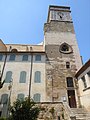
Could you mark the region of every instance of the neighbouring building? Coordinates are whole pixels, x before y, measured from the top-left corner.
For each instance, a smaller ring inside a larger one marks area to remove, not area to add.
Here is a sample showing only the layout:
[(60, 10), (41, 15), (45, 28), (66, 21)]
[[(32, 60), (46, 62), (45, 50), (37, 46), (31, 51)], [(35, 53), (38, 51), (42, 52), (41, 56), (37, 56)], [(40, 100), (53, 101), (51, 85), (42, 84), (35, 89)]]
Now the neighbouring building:
[[(2, 80), (6, 80), (2, 89), (0, 89), (0, 100), (2, 108), (1, 109), (1, 116), (5, 116), (7, 115), (8, 107), (8, 103), (11, 102), (11, 105), (17, 98), (19, 99), (23, 99), (29, 95), (30, 97), (34, 99), (35, 102), (46, 103), (56, 103), (56, 104), (60, 102), (63, 103), (67, 103), (68, 108), (75, 108), (79, 108), (81, 101), (80, 94), (84, 93), (80, 93), (77, 80), (75, 76), (77, 71), (82, 67), (82, 63), (76, 38), (72, 19), (70, 13), (71, 13), (70, 8), (71, 7), (57, 6), (50, 6), (49, 8), (47, 21), (44, 25), (44, 41), (40, 44), (36, 45), (9, 44), (4, 44), (1, 39), (0, 42), (0, 68)], [(58, 115), (58, 120), (60, 119)]]
[(77, 75), (75, 75), (78, 80), (79, 87), (80, 89), (79, 88), (80, 96), (81, 106), (84, 107), (89, 111), (90, 111), (90, 60), (88, 60), (80, 69), (76, 74)]

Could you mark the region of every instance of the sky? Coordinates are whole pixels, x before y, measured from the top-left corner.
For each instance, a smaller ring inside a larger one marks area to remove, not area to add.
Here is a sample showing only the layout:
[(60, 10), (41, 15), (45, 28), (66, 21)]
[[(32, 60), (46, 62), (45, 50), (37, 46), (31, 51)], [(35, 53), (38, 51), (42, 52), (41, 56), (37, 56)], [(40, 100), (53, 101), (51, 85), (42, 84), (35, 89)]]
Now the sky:
[(74, 25), (75, 33), (76, 33), (76, 37), (78, 44), (80, 52), (80, 53), (83, 58), (84, 64), (90, 57), (90, 0), (0, 0), (0, 39), (2, 39), (5, 44), (37, 44), (43, 41), (44, 37), (43, 26), (44, 28), (44, 22), (45, 24), (47, 20), (48, 10), (49, 5), (68, 6), (70, 7), (72, 12), (71, 13)]

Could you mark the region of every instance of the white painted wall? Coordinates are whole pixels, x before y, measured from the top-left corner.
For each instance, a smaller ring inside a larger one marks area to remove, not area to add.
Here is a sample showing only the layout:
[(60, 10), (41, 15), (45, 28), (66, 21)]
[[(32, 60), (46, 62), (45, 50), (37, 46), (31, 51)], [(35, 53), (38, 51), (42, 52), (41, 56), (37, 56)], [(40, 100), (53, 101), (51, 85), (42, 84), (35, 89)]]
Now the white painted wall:
[[(21, 93), (25, 94), (25, 96), (28, 96), (29, 92), (29, 88), (30, 74), (31, 61), (31, 57), (29, 54), (29, 60), (25, 62), (26, 61), (22, 61), (22, 55), (16, 55), (16, 60), (14, 61), (9, 61), (9, 55), (8, 55), (6, 64), (5, 69), (3, 76), (3, 80), (5, 79), (6, 73), (7, 71), (11, 71), (13, 72), (12, 77), (12, 87), (11, 96), (11, 100), (12, 104), (17, 98), (17, 96), (20, 92)], [(41, 60), (40, 62), (36, 62), (35, 59), (35, 54), (33, 57), (33, 64), (32, 75), (31, 90), (31, 95), (33, 99), (33, 95), (38, 92), (39, 93), (41, 94), (41, 99), (42, 103), (44, 101), (46, 101), (45, 84), (45, 55), (43, 54), (41, 54), (42, 58), (41, 56)], [(34, 83), (34, 72), (37, 71), (41, 71), (41, 83)], [(22, 71), (26, 71), (27, 73), (26, 83), (19, 83), (20, 76), (20, 72)], [(5, 83), (2, 89), (0, 89), (0, 98), (1, 96), (1, 95), (5, 93), (10, 94), (10, 90), (8, 90), (8, 86), (10, 85), (9, 83)], [(2, 60), (1, 62), (0, 60), (1, 69), (2, 71), (3, 64)]]

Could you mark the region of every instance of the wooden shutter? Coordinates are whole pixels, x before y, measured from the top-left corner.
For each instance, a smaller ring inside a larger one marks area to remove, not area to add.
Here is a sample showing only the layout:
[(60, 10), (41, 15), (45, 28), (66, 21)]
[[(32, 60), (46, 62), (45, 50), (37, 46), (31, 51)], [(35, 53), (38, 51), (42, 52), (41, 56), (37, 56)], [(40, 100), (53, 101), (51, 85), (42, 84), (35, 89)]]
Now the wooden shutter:
[(24, 94), (22, 93), (20, 94), (18, 94), (17, 99), (21, 100), (20, 101), (24, 100)]
[(9, 70), (6, 74), (5, 83), (10, 83), (10, 82), (12, 79), (12, 72), (10, 71)]
[(41, 72), (40, 71), (36, 71), (35, 74), (35, 81), (34, 79), (35, 83), (40, 83), (41, 81)]
[(21, 83), (25, 83), (26, 81), (26, 72), (25, 71), (21, 71), (20, 76), (20, 81), (19, 82)]
[(40, 102), (41, 96), (38, 92), (37, 94), (34, 94), (34, 101), (36, 102)]

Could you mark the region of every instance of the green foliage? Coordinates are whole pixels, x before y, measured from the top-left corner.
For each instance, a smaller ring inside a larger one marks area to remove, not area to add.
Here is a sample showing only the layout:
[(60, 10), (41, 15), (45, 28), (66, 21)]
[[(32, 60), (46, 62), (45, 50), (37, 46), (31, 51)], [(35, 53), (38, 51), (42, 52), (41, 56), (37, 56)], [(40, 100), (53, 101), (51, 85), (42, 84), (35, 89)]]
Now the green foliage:
[(16, 100), (16, 102), (14, 102), (13, 106), (10, 107), (11, 116), (10, 116), (9, 120), (36, 120), (38, 116), (40, 110), (36, 105), (34, 101), (32, 99), (26, 98), (24, 101)]
[(6, 118), (0, 118), (0, 120), (6, 120)]

